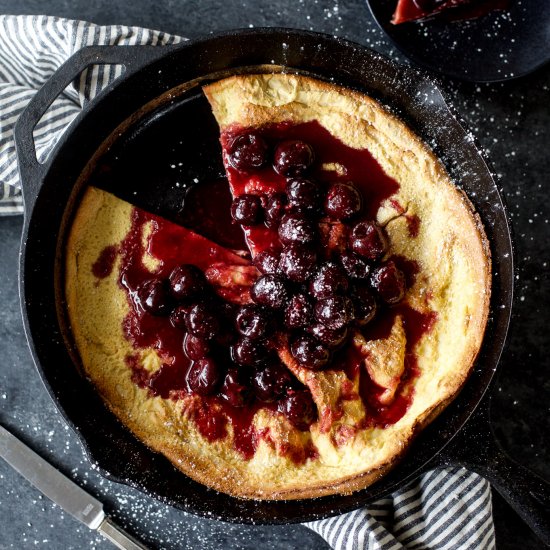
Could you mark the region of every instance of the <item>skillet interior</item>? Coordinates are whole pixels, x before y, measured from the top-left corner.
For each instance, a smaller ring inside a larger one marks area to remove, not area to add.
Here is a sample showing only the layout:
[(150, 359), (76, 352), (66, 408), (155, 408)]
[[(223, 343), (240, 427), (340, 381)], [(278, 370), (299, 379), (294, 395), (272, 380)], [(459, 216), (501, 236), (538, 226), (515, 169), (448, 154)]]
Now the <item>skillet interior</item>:
[[(437, 89), (419, 73), (398, 67), (369, 50), (344, 41), (307, 32), (270, 29), (228, 34), (178, 47), (136, 73), (126, 75), (105, 95), (89, 105), (62, 139), (44, 174), (41, 188), (32, 212), (27, 212), (22, 249), (21, 290), (26, 328), (34, 358), (50, 393), (67, 420), (77, 430), (93, 463), (109, 478), (129, 484), (185, 510), (210, 517), (239, 522), (276, 523), (309, 520), (351, 510), (382, 496), (421, 472), (468, 419), (490, 383), (504, 343), (510, 312), (512, 284), (512, 262), (510, 238), (505, 212), (497, 188), (478, 150), (451, 114)], [(93, 182), (138, 205), (180, 222), (184, 188), (175, 185), (182, 175), (170, 166), (176, 157), (192, 171), (188, 162), (194, 161), (198, 174), (217, 174), (221, 169), (216, 129), (205, 123), (205, 101), (197, 88), (175, 90), (158, 99), (170, 89), (199, 77), (211, 78), (216, 71), (240, 72), (245, 67), (272, 62), (301, 70), (322, 78), (334, 78), (338, 83), (364, 91), (388, 105), (434, 148), (455, 180), (460, 181), (483, 219), (492, 248), (494, 273), (491, 318), (482, 350), (474, 371), (461, 395), (415, 442), (404, 462), (378, 483), (353, 495), (324, 497), (305, 504), (301, 501), (256, 502), (240, 500), (218, 493), (196, 483), (173, 468), (167, 460), (144, 447), (107, 410), (90, 385), (78, 374), (73, 361), (79, 362), (71, 346), (63, 311), (61, 269), (65, 231), (83, 188), (93, 175)], [(183, 128), (191, 128), (193, 147), (182, 149)], [(141, 173), (144, 186), (123, 185)], [(452, 151), (452, 158), (445, 157), (445, 151)], [(209, 154), (203, 154), (202, 143)]]

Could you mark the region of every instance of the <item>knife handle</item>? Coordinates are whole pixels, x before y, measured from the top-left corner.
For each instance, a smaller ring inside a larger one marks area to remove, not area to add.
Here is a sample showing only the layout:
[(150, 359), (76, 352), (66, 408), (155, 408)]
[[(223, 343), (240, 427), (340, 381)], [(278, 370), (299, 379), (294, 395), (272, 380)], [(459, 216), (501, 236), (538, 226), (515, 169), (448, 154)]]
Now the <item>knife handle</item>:
[(124, 550), (147, 550), (149, 549), (114, 523), (109, 517), (106, 517), (97, 529), (100, 533), (119, 549)]

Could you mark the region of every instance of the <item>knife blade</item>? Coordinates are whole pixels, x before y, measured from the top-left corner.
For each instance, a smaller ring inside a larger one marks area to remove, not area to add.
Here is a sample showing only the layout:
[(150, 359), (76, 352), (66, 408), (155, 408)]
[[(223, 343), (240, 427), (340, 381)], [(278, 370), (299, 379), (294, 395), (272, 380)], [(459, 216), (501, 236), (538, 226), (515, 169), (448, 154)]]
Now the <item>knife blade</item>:
[(147, 550), (147, 548), (119, 527), (105, 514), (102, 503), (60, 472), (0, 425), (0, 456), (13, 468), (46, 496), (78, 520), (90, 528), (99, 532), (119, 548), (123, 550)]

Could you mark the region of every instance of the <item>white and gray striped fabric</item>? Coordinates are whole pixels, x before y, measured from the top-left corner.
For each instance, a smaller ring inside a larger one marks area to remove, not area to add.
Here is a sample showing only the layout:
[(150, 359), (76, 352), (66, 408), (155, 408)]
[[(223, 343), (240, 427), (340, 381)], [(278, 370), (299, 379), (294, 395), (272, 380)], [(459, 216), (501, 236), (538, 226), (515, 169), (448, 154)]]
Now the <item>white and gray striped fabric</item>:
[[(1, 15), (0, 20), (0, 215), (19, 214), (23, 212), (13, 133), (16, 120), (32, 96), (53, 74), (60, 65), (82, 47), (92, 45), (114, 45), (121, 46), (144, 45), (162, 45), (178, 43), (185, 39), (158, 31), (126, 26), (100, 26), (85, 22), (44, 16), (17, 16)], [(71, 85), (58, 97), (35, 129), (34, 136), (39, 161), (45, 159), (70, 123), (89, 100), (121, 74), (121, 66), (99, 65), (83, 72), (78, 82)]]
[[(493, 549), (495, 545), (490, 486), (484, 479), (461, 468), (447, 468), (430, 472), (388, 498), (351, 513), (305, 524), (320, 535), (335, 549), (342, 550), (453, 549)], [(66, 59), (83, 46), (106, 44), (122, 46), (141, 44), (165, 45), (179, 42), (185, 39), (157, 31), (121, 26), (99, 26), (85, 22), (42, 16), (0, 16), (0, 215), (22, 213), (22, 205), (13, 137), (13, 129), (18, 116), (33, 95)], [(117, 68), (100, 66), (84, 73), (76, 85), (72, 85), (55, 102), (34, 131), (39, 159), (44, 159), (55, 146), (59, 138), (82, 107), (119, 74)]]
[(482, 550), (495, 548), (495, 538), (492, 514), (491, 491), (489, 483), (481, 477), (462, 468), (446, 468), (428, 472), (412, 483), (387, 498), (350, 513), (304, 524), (321, 535), (335, 550), (399, 550), (404, 548), (419, 550), (453, 550), (457, 549)]

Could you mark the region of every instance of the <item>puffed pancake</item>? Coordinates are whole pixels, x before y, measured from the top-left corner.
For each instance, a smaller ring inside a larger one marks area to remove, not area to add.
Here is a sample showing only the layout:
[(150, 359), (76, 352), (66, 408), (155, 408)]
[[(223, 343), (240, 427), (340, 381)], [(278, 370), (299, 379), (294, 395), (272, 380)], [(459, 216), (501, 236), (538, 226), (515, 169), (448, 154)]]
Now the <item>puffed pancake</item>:
[[(382, 477), (402, 456), (414, 436), (456, 396), (471, 371), (482, 342), (489, 309), (491, 278), (489, 247), (482, 226), (467, 197), (454, 186), (439, 159), (403, 122), (366, 94), (291, 73), (233, 76), (203, 88), (219, 125), (229, 190), (226, 217), (219, 215), (220, 203), (199, 212), (200, 223), (184, 228), (135, 207), (90, 184), (78, 208), (66, 246), (66, 302), (72, 331), (83, 369), (112, 412), (145, 444), (168, 457), (177, 468), (198, 482), (233, 496), (256, 499), (299, 499), (360, 490)], [(243, 238), (238, 247), (215, 237), (237, 231)]]

